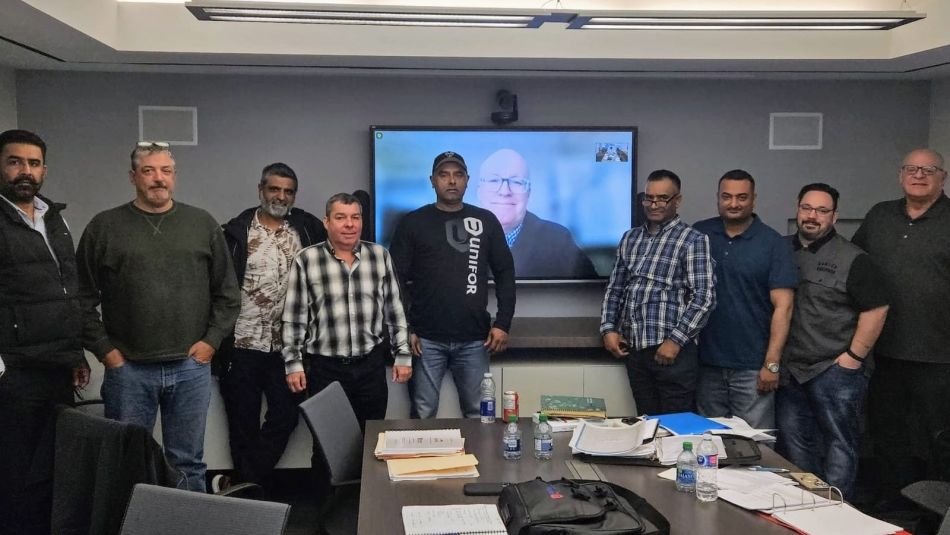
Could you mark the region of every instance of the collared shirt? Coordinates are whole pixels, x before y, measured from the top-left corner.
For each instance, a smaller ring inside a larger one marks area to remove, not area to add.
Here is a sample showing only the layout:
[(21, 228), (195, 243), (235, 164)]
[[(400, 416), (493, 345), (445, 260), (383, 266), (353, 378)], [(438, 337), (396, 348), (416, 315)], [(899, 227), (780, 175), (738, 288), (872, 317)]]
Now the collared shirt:
[(868, 213), (852, 241), (867, 252), (881, 270), (891, 287), (891, 304), (885, 324), (876, 346), (876, 355), (902, 360), (950, 364), (950, 332), (946, 320), (947, 305), (950, 301), (950, 199), (943, 193), (926, 212), (913, 220), (907, 215), (905, 198), (877, 203)]
[(37, 196), (33, 197), (34, 216), (32, 219), (25, 211), (1, 194), (0, 199), (2, 199), (13, 207), (28, 226), (41, 234), (54, 260), (59, 264), (59, 260), (51, 244), (47, 234), (45, 221), (44, 217), (49, 208), (48, 204)]
[(351, 267), (335, 255), (330, 242), (326, 241), (304, 249), (297, 255), (292, 266), (282, 319), (283, 354), (287, 374), (303, 371), (303, 353), (332, 357), (359, 357), (367, 354), (384, 339), (384, 324), (392, 342), (396, 366), (411, 366), (411, 355), (408, 344), (407, 323), (396, 277), (389, 253), (380, 245), (369, 242), (359, 242), (354, 252), (355, 259)]
[(234, 347), (265, 352), (278, 351), (281, 346), (281, 318), (287, 287), (289, 270), (294, 257), (301, 248), (299, 235), (285, 218), (278, 228), (273, 230), (260, 223), (257, 211), (248, 230), (246, 267), (241, 289), (242, 298), (241, 311), (235, 326)]
[(762, 367), (771, 332), (771, 321), (774, 308), (771, 299), (771, 291), (777, 289), (795, 289), (798, 285), (798, 272), (792, 249), (788, 240), (753, 215), (751, 223), (743, 232), (734, 236), (728, 236), (722, 217), (716, 217), (698, 222), (692, 227), (709, 237), (710, 250), (715, 262), (717, 304), (699, 338), (699, 357), (702, 364), (733, 369), (755, 370)]
[(507, 245), (510, 247), (512, 247), (520, 234), (524, 225), (524, 220), (514, 229), (510, 233), (506, 233), (505, 237)]
[(660, 226), (656, 234), (650, 235), (645, 225), (628, 230), (619, 244), (615, 266), (609, 280), (605, 294), (600, 332), (617, 331), (637, 350), (661, 344), (667, 337), (682, 346), (692, 341), (706, 323), (710, 312), (715, 307), (715, 289), (714, 263), (709, 251), (708, 238), (682, 222), (678, 216)]

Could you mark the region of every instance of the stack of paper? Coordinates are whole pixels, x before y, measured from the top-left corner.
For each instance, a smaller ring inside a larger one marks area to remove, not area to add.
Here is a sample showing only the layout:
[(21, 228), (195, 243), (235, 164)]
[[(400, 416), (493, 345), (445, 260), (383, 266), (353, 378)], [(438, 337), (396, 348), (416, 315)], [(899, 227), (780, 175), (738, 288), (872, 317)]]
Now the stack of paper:
[(721, 424), (727, 427), (727, 429), (719, 429), (709, 430), (714, 434), (726, 434), (742, 436), (759, 442), (766, 441), (774, 441), (775, 437), (767, 433), (776, 431), (776, 429), (757, 429), (753, 428), (744, 420), (736, 415), (732, 417), (724, 417), (710, 418), (710, 420)]
[(474, 534), (483, 535), (507, 535), (507, 531), (504, 523), (501, 518), (496, 505), (490, 504), (468, 504), (462, 505), (428, 506), (403, 506), (402, 512), (405, 534), (410, 535)]
[(392, 459), (431, 456), (437, 456), (458, 455), (464, 452), (464, 440), (461, 436), (459, 429), (442, 429), (434, 430), (387, 431), (379, 434), (377, 443), (374, 453), (378, 459)]
[(604, 398), (569, 396), (542, 395), (540, 399), (541, 411), (545, 413), (550, 417), (570, 417), (583, 418), (587, 417), (602, 418), (606, 418), (606, 407)]
[(423, 457), (386, 460), (391, 481), (424, 480), (450, 478), (466, 478), (479, 476), (476, 466), (478, 462), (475, 456), (471, 454), (434, 457)]
[[(656, 457), (659, 463), (663, 465), (671, 465), (675, 464), (678, 457), (682, 452), (684, 442), (692, 442), (694, 454), (698, 449), (699, 445), (703, 438), (702, 435), (674, 435), (656, 439)], [(723, 442), (720, 436), (712, 436), (713, 442), (716, 446), (718, 451), (718, 456), (720, 460), (728, 458), (727, 456)], [(656, 420), (647, 420), (649, 422)]]
[(632, 425), (624, 424), (618, 421), (608, 421), (597, 423), (581, 421), (574, 431), (569, 443), (573, 453), (583, 453), (604, 456), (618, 456), (647, 458), (652, 457), (655, 451), (652, 440), (656, 432), (657, 426), (656, 421), (639, 421)]

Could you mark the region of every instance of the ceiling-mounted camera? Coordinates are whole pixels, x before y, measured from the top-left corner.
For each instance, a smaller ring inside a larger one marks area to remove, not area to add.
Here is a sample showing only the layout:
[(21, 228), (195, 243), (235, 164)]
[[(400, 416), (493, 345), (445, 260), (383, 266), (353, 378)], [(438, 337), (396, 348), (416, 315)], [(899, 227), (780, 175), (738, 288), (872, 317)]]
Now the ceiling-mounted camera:
[(500, 109), (492, 113), (490, 117), (492, 122), (497, 125), (508, 125), (518, 120), (517, 95), (505, 90), (499, 90), (496, 94), (495, 98), (497, 104)]

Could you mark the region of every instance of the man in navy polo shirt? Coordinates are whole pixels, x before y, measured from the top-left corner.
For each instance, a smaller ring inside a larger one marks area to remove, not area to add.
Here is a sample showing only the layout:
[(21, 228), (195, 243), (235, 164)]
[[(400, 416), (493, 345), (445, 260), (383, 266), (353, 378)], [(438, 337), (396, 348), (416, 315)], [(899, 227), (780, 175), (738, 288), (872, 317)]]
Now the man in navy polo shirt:
[(755, 199), (755, 180), (747, 171), (737, 169), (725, 173), (719, 181), (718, 196), (719, 216), (696, 223), (693, 228), (709, 236), (711, 253), (715, 261), (717, 305), (699, 339), (700, 374), (697, 391), (697, 409), (706, 417), (739, 416), (755, 428), (774, 428), (774, 392), (778, 385), (781, 354), (788, 334), (798, 276), (791, 245), (780, 234), (760, 221), (753, 212)]

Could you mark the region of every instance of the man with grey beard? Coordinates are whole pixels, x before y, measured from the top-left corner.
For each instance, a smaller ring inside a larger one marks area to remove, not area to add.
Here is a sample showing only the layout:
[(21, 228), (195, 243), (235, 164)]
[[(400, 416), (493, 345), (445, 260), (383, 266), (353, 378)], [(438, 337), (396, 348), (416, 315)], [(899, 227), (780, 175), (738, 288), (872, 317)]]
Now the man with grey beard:
[[(327, 233), (319, 218), (303, 210), (293, 207), (298, 185), (296, 173), (284, 163), (273, 163), (263, 169), (258, 187), (260, 205), (247, 209), (222, 227), (241, 289), (241, 309), (232, 338), (226, 339), (214, 362), (218, 363), (221, 391), (228, 417), (231, 453), (234, 467), (233, 479), (260, 484), (267, 487), (275, 466), (282, 454), (298, 420), (296, 406), (299, 401), (286, 385), (284, 365), (281, 355), (281, 320), (290, 267), (299, 249), (327, 240)], [(213, 491), (230, 484), (232, 478), (217, 476), (212, 483)], [(262, 425), (260, 419), (262, 392), (269, 407)]]

